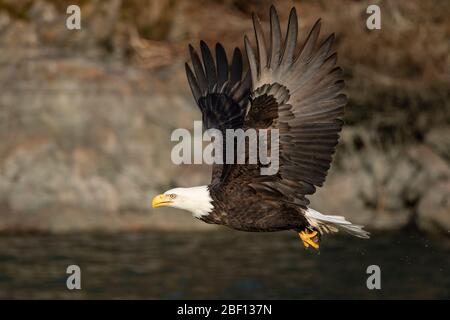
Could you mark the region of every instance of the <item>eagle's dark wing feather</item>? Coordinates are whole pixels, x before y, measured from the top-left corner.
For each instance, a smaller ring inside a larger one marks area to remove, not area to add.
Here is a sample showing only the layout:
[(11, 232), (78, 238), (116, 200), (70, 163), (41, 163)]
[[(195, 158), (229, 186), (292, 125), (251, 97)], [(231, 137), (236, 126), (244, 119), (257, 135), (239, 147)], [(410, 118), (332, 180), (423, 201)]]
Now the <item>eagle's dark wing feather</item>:
[[(205, 130), (213, 128), (223, 132), (227, 129), (231, 129), (242, 128), (247, 107), (249, 100), (249, 96), (251, 85), (251, 78), (249, 72), (243, 75), (243, 68), (241, 51), (237, 47), (234, 51), (231, 64), (229, 65), (225, 51), (221, 44), (216, 43), (216, 59), (214, 60), (210, 50), (205, 42), (201, 41), (200, 46), (202, 57), (202, 62), (193, 47), (189, 45), (193, 71), (188, 63), (185, 63), (187, 78), (195, 100), (202, 113), (203, 126)], [(224, 166), (220, 164), (214, 164), (213, 168), (212, 177), (213, 182), (220, 180)], [(225, 146), (223, 150), (225, 153)]]
[(250, 185), (257, 192), (284, 201), (306, 206), (309, 202), (304, 196), (315, 193), (315, 186), (322, 186), (327, 174), (343, 123), (344, 107), (347, 101), (346, 96), (341, 92), (344, 86), (341, 69), (336, 66), (336, 53), (332, 53), (331, 49), (334, 39), (334, 35), (329, 36), (321, 45), (317, 46), (317, 41), (320, 29), (320, 19), (313, 27), (299, 53), (296, 48), (298, 28), (296, 12), (294, 8), (290, 14), (286, 39), (282, 45), (279, 20), (275, 8), (271, 7), (271, 38), (269, 50), (266, 49), (266, 43), (259, 19), (255, 15), (253, 19), (257, 45), (258, 59), (256, 56), (246, 36), (245, 43), (252, 79), (251, 106), (244, 123), (244, 128), (260, 128), (279, 129), (279, 144), (280, 167), (276, 175), (261, 176), (258, 165), (234, 166), (226, 179), (222, 181), (221, 187), (224, 191), (236, 189), (235, 183)]

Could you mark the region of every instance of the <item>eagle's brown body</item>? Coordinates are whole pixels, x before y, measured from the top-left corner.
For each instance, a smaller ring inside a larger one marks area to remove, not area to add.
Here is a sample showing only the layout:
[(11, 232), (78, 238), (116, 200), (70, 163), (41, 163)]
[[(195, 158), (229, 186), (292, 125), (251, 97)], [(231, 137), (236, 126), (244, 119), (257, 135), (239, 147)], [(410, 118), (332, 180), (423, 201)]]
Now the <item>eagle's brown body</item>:
[[(205, 222), (224, 225), (237, 230), (253, 232), (264, 232), (288, 230), (303, 230), (308, 224), (303, 214), (302, 209), (298, 206), (274, 200), (266, 199), (260, 194), (256, 193), (250, 188), (244, 186), (236, 190), (230, 190), (230, 192), (239, 192), (242, 199), (246, 199), (244, 205), (241, 201), (228, 202), (229, 194), (221, 192), (214, 192), (214, 187), (210, 188), (211, 193), (213, 200), (214, 209), (206, 216), (199, 218)], [(243, 208), (245, 208), (245, 214), (243, 214)]]

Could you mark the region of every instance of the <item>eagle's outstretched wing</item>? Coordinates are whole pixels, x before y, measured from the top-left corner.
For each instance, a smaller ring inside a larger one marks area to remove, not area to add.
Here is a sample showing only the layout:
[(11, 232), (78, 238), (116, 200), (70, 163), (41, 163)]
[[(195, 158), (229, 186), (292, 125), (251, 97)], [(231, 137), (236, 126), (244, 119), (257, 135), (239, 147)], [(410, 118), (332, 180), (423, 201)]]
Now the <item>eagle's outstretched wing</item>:
[(286, 37), (283, 45), (278, 14), (272, 5), (270, 12), (270, 46), (268, 47), (258, 18), (254, 14), (253, 18), (257, 48), (257, 59), (247, 36), (245, 42), (252, 80), (251, 106), (244, 123), (244, 128), (262, 128), (279, 129), (279, 171), (276, 175), (261, 176), (258, 166), (233, 166), (228, 178), (222, 182), (221, 187), (227, 192), (239, 187), (234, 185), (238, 181), (241, 185), (244, 181), (258, 193), (303, 206), (310, 202), (304, 196), (315, 193), (315, 186), (321, 186), (325, 180), (343, 123), (344, 107), (348, 100), (342, 92), (344, 85), (341, 69), (336, 66), (337, 56), (331, 50), (335, 35), (330, 36), (318, 46), (317, 42), (320, 30), (320, 20), (315, 23), (301, 49), (297, 50), (298, 23), (295, 8), (291, 10)]
[[(194, 98), (202, 113), (203, 126), (205, 130), (213, 128), (222, 131), (224, 138), (226, 129), (231, 129), (242, 128), (249, 99), (251, 84), (251, 78), (249, 72), (243, 75), (243, 67), (241, 51), (237, 48), (234, 51), (231, 63), (229, 65), (225, 50), (218, 42), (215, 49), (216, 57), (215, 62), (210, 50), (205, 42), (201, 41), (200, 46), (203, 64), (194, 48), (190, 45), (189, 47), (193, 68), (193, 72), (188, 63), (185, 64), (188, 81), (193, 94)], [(212, 184), (220, 180), (225, 165), (219, 164), (214, 164), (212, 174)], [(225, 147), (223, 147), (223, 152), (226, 152)]]

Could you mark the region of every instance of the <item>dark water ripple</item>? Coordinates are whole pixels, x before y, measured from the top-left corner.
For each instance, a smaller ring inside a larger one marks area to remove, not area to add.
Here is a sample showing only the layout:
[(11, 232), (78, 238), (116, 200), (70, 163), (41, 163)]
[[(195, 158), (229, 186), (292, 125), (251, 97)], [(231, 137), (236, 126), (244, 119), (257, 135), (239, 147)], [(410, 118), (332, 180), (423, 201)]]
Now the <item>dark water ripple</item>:
[[(448, 240), (429, 239), (421, 235), (404, 233), (378, 234), (368, 241), (342, 236), (325, 238), (320, 254), (305, 251), (294, 234), (289, 232), (260, 234), (237, 232), (224, 230), (219, 232), (186, 233), (158, 232), (102, 235), (86, 234), (62, 236), (29, 235), (0, 237), (0, 298), (22, 298), (43, 299), (54, 298), (77, 299), (82, 298), (99, 299), (103, 298), (174, 299), (219, 299), (223, 298), (252, 299), (325, 299), (360, 298), (364, 299), (391, 298), (450, 298), (450, 245)], [(66, 267), (71, 264), (78, 264), (82, 270), (82, 291), (70, 291), (66, 289)], [(382, 273), (382, 290), (368, 290), (366, 286), (366, 267), (373, 264), (379, 265)]]

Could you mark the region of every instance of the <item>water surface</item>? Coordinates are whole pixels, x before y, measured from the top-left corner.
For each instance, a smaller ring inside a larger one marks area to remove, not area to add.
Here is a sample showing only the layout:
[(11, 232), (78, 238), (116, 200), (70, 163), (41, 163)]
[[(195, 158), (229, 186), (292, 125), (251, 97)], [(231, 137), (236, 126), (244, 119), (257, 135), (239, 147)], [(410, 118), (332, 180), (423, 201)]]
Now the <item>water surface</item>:
[[(77, 299), (81, 298), (98, 299), (109, 298), (142, 299), (227, 299), (326, 299), (359, 298), (363, 299), (394, 298), (450, 298), (450, 245), (447, 239), (430, 239), (414, 233), (375, 234), (370, 241), (343, 236), (324, 237), (320, 254), (303, 248), (295, 234), (290, 232), (274, 233), (248, 233), (224, 230), (216, 232), (156, 232), (121, 234), (83, 234), (60, 236), (38, 235), (0, 236), (0, 298), (22, 298), (43, 299), (54, 298)], [(66, 287), (66, 267), (72, 264), (80, 265), (82, 272), (82, 291), (69, 291)], [(378, 265), (381, 269), (381, 290), (368, 290), (366, 286), (366, 270), (369, 265)]]

